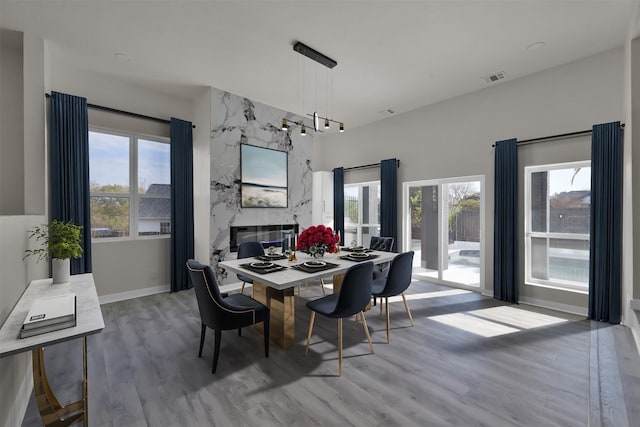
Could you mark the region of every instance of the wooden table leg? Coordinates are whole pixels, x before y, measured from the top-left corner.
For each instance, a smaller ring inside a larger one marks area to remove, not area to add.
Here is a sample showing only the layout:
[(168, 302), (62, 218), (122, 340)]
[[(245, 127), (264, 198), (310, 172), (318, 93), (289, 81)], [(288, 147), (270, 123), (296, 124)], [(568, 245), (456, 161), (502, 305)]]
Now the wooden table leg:
[(51, 427), (62, 427), (70, 425), (83, 419), (85, 427), (88, 426), (88, 414), (87, 405), (88, 401), (87, 368), (87, 356), (86, 337), (83, 337), (83, 394), (82, 399), (78, 401), (65, 406), (60, 405), (60, 404), (50, 387), (46, 373), (44, 361), (44, 348), (39, 348), (32, 351), (34, 390), (37, 405), (44, 426)]
[[(290, 288), (282, 290), (272, 288), (254, 280), (253, 287), (253, 298), (269, 307), (270, 311), (270, 339), (282, 348), (286, 349), (294, 345), (295, 341), (295, 301), (294, 288)], [(254, 326), (256, 331), (263, 334), (263, 325), (261, 323)]]

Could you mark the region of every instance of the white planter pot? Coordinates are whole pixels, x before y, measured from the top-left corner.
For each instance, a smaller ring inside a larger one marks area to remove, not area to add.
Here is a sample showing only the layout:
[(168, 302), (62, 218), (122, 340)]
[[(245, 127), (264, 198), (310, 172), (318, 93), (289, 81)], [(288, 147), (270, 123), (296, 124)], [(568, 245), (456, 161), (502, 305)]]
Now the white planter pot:
[(58, 259), (52, 258), (52, 270), (53, 284), (57, 284), (66, 283), (70, 282), (70, 259)]

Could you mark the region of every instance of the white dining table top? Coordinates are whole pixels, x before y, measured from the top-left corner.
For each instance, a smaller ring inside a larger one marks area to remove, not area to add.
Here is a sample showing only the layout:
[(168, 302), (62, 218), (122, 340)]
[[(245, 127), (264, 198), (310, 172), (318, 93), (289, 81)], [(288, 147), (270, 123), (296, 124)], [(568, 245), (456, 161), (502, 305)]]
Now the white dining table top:
[[(242, 267), (240, 265), (260, 260), (253, 258), (249, 258), (221, 261), (218, 265), (234, 273), (239, 273), (261, 283), (276, 289), (286, 289), (311, 280), (318, 279), (343, 273), (350, 267), (359, 263), (359, 262), (342, 259), (340, 257), (350, 254), (346, 251), (342, 251), (338, 254), (333, 254), (327, 253), (317, 260), (333, 263), (338, 265), (337, 267), (316, 272), (310, 273), (293, 268), (287, 268), (283, 270), (264, 274), (256, 273), (248, 269)], [(291, 262), (285, 259), (271, 262), (278, 265), (289, 267), (313, 260), (312, 256), (300, 251), (296, 252), (297, 261)], [(370, 253), (377, 256), (370, 260), (375, 264), (385, 263), (390, 261), (399, 254), (395, 253), (376, 251), (371, 251)]]

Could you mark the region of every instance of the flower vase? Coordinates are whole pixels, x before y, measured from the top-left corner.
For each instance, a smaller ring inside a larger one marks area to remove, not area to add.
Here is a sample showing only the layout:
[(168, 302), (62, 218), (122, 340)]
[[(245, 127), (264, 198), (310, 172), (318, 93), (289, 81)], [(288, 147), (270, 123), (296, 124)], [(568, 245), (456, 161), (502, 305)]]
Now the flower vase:
[(62, 259), (52, 258), (52, 270), (53, 284), (57, 284), (66, 283), (70, 282), (70, 258)]

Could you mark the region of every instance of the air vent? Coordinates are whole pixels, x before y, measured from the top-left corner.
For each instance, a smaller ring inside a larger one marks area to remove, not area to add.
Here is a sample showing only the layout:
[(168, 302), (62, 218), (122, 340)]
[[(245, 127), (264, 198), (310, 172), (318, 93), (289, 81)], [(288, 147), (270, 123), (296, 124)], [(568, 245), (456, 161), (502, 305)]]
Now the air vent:
[(496, 83), (506, 78), (507, 77), (506, 72), (502, 71), (491, 75), (487, 76), (483, 78), (483, 82), (484, 81), (486, 85), (491, 85)]
[(395, 113), (396, 112), (392, 109), (387, 109), (380, 111), (377, 113), (385, 117), (390, 117), (394, 115)]

